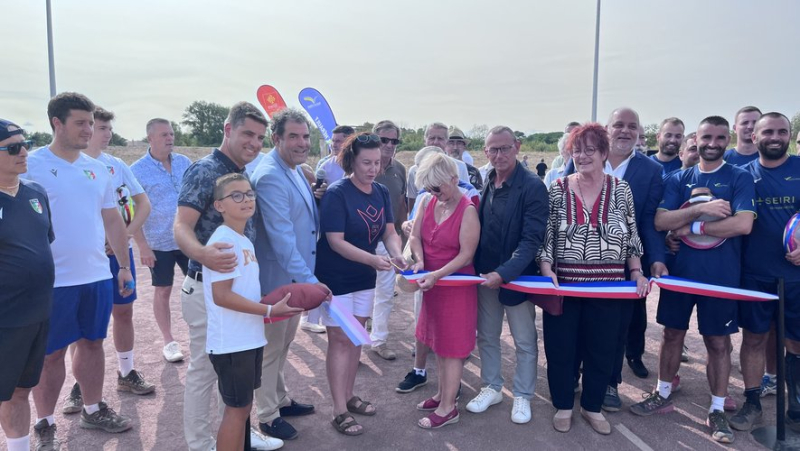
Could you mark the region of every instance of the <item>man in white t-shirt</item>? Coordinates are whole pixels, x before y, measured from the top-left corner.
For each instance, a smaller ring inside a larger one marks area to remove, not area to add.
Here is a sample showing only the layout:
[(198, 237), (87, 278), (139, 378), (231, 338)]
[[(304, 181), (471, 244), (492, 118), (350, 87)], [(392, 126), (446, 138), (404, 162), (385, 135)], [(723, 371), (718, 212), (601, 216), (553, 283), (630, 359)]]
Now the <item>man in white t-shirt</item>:
[[(45, 188), (50, 199), (55, 240), (51, 245), (55, 264), (55, 283), (52, 313), (45, 360), (39, 385), (32, 390), (38, 418), (35, 428), (39, 449), (58, 449), (54, 411), (65, 377), (65, 356), (68, 345), (76, 343), (77, 348), (72, 364), (72, 370), (82, 392), (84, 402), (79, 425), (84, 428), (100, 429), (110, 432), (121, 432), (132, 428), (132, 419), (116, 414), (102, 399), (105, 364), (103, 340), (106, 336), (112, 308), (112, 291), (117, 289), (123, 297), (131, 294), (134, 288), (128, 249), (128, 235), (117, 205), (109, 171), (102, 163), (82, 153), (92, 136), (94, 104), (82, 94), (66, 92), (53, 97), (48, 104), (48, 116), (54, 135), (52, 144), (32, 152), (28, 158), (28, 171), (23, 177), (37, 182)], [(114, 288), (105, 249), (106, 237), (119, 262), (118, 286)]]

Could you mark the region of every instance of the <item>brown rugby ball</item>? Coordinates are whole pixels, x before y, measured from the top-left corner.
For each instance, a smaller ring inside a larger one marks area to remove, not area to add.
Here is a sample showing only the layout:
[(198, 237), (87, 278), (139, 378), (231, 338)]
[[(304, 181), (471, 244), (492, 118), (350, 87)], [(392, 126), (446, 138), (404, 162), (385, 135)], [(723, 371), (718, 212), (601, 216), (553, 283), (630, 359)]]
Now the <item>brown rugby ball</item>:
[(279, 302), (287, 293), (291, 293), (291, 296), (287, 303), (290, 307), (301, 308), (306, 311), (314, 309), (320, 306), (326, 299), (329, 295), (329, 292), (318, 285), (307, 283), (296, 283), (280, 286), (268, 294), (262, 297), (260, 302), (263, 304), (273, 305)]

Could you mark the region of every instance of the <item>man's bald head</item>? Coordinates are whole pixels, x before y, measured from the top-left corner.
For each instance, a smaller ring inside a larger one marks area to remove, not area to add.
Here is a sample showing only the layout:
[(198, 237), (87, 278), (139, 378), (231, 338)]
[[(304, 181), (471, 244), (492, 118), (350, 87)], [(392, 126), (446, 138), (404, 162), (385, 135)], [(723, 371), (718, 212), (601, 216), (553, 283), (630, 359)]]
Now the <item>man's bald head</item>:
[(610, 153), (618, 155), (627, 155), (632, 151), (638, 140), (640, 125), (639, 116), (637, 112), (630, 108), (626, 107), (614, 109), (609, 117), (606, 129), (609, 135), (610, 143)]

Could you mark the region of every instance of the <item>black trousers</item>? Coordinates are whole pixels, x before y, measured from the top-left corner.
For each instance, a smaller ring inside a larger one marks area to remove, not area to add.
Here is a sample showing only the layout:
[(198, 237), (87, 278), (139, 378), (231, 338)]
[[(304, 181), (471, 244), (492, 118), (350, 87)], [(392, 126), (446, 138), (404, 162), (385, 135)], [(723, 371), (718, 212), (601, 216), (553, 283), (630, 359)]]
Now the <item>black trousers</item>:
[(627, 359), (641, 359), (645, 350), (645, 336), (647, 325), (647, 317), (646, 298), (633, 301), (633, 312), (627, 332), (627, 343), (625, 349), (625, 355)]
[(606, 388), (614, 370), (615, 352), (619, 339), (622, 305), (626, 301), (599, 299), (565, 297), (562, 315), (554, 316), (544, 313), (543, 318), (543, 329), (544, 345), (547, 361), (548, 381), (553, 405), (558, 409), (572, 409), (574, 405), (574, 369), (580, 355), (583, 361), (582, 391), (580, 405), (589, 412), (600, 412)]

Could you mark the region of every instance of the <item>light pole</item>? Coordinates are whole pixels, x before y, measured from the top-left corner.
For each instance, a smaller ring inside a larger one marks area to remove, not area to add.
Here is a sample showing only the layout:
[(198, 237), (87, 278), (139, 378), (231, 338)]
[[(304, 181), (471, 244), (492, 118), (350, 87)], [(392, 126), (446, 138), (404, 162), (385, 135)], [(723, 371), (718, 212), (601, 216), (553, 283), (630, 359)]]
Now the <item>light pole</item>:
[(597, 0), (596, 24), (594, 56), (593, 90), (592, 101), (592, 112), (591, 117), (593, 122), (596, 122), (597, 118), (597, 108), (598, 86), (599, 49), (600, 23), (601, 0)]
[(47, 33), (48, 43), (49, 74), (50, 92), (51, 98), (55, 96), (56, 94), (55, 71), (54, 66), (53, 41), (52, 24), (51, 4), (51, 0), (46, 0)]

